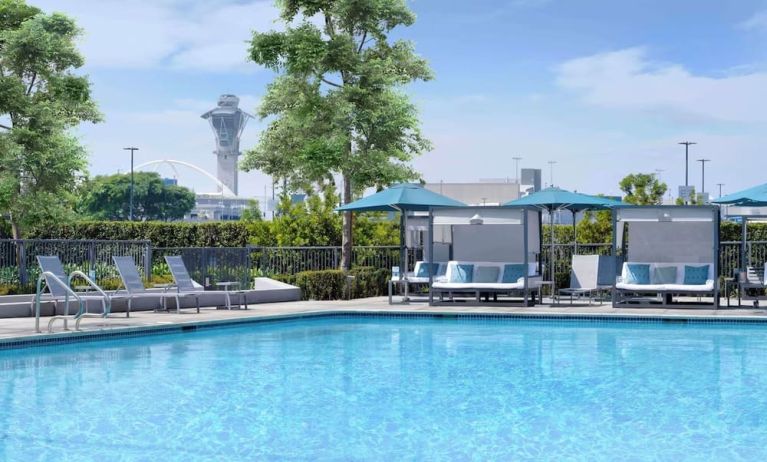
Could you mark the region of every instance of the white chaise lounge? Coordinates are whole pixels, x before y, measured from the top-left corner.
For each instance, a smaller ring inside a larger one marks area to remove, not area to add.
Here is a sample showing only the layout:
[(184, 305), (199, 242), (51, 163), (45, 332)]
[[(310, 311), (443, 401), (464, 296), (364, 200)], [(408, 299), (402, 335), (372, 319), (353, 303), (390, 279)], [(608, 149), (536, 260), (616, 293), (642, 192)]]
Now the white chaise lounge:
[[(656, 302), (663, 306), (682, 306), (686, 303), (673, 303), (673, 296), (682, 296), (701, 297), (705, 296), (716, 297), (716, 291), (717, 287), (714, 272), (714, 263), (666, 263), (624, 262), (621, 275), (617, 277), (615, 286), (616, 306), (629, 306), (638, 301), (646, 304), (648, 295), (657, 297)], [(698, 272), (705, 266), (705, 280)]]
[(535, 300), (532, 294), (539, 290), (542, 277), (538, 275), (536, 263), (528, 263), (527, 276), (527, 287), (525, 287), (525, 276), (523, 272), (520, 277), (519, 268), (525, 263), (451, 261), (448, 262), (444, 280), (432, 283), (432, 290), (434, 294), (439, 296), (439, 302), (445, 302), (444, 296), (446, 293), (450, 301), (454, 301), (456, 295), (471, 294), (476, 301), (480, 303), (482, 295), (488, 296), (493, 295), (494, 299), (503, 294), (509, 295), (520, 294), (523, 298), (528, 295), (528, 303)]

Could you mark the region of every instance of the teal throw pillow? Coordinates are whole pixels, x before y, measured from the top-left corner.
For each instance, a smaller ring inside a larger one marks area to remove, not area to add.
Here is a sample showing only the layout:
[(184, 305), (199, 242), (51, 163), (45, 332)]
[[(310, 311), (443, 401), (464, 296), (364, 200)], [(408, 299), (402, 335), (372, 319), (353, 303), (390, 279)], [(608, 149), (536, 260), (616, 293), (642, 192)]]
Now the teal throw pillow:
[(439, 263), (433, 263), (421, 262), (419, 266), (418, 270), (415, 276), (421, 278), (429, 278), (429, 265), (431, 265), (432, 275), (436, 276), (439, 267)]
[(498, 280), (498, 276), (500, 271), (499, 267), (477, 266), (479, 267), (475, 268), (473, 282), (480, 283), (496, 283)]
[(685, 285), (704, 285), (708, 279), (708, 275), (709, 269), (708, 265), (702, 266), (693, 266), (685, 265), (685, 269), (684, 282)]
[(451, 274), (451, 278), (449, 282), (454, 283), (469, 283), (473, 282), (473, 273), (474, 265), (470, 264), (456, 264)]
[(650, 266), (649, 264), (627, 264), (627, 274), (626, 283), (631, 284), (646, 285), (650, 284), (650, 274), (649, 270)]
[(677, 268), (674, 266), (667, 266), (665, 267), (656, 267), (654, 277), (655, 283), (660, 284), (675, 284), (677, 275)]
[(517, 283), (519, 279), (526, 275), (526, 264), (506, 264), (504, 267), (504, 271), (502, 281), (502, 283)]

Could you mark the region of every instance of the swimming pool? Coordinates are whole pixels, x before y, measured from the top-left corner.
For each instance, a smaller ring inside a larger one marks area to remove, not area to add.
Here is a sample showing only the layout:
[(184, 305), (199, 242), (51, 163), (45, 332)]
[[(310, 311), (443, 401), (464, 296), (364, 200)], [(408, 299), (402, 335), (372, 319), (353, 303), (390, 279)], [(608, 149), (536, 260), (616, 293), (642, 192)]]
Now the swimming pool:
[(767, 447), (767, 326), (475, 319), (397, 318), (342, 316), (275, 322), (178, 334), (0, 351), (0, 460), (466, 460), (765, 460)]

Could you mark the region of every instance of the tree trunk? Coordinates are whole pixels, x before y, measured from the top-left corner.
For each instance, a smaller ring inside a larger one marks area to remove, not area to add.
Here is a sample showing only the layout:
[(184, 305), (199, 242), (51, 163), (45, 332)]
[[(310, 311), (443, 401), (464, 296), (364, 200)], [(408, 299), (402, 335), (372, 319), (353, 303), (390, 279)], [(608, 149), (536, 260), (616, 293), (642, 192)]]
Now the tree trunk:
[(11, 219), (12, 239), (21, 239), (21, 230), (19, 224), (16, 219), (12, 216)]
[[(342, 239), (341, 269), (347, 270), (351, 269), (352, 257), (352, 221), (353, 219), (352, 212), (343, 212)], [(349, 177), (345, 176), (343, 178), (343, 199), (344, 205), (352, 201), (352, 185)]]

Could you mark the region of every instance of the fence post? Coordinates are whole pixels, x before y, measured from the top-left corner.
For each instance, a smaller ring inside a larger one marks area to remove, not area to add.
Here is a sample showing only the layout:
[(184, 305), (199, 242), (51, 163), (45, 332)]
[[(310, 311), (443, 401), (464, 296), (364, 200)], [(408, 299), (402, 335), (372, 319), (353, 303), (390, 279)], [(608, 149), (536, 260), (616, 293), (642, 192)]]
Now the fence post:
[(144, 269), (145, 277), (147, 281), (151, 281), (152, 277), (152, 248), (151, 243), (146, 243), (144, 250)]
[(202, 248), (202, 253), (201, 278), (205, 288), (209, 288), (209, 282), (207, 278), (208, 268), (208, 250), (207, 246)]
[(253, 275), (252, 270), (252, 262), (250, 250), (250, 246), (246, 245), (244, 249), (245, 255), (245, 263), (246, 273), (244, 283), (244, 287), (249, 287), (252, 275)]
[(91, 270), (95, 272), (96, 266), (96, 252), (95, 247), (96, 243), (93, 241), (89, 241), (88, 251), (89, 253), (89, 267), (86, 271), (89, 275)]
[(28, 272), (27, 274), (26, 255), (24, 241), (22, 240), (18, 240), (16, 241), (19, 271), (19, 276), (20, 284), (23, 286), (27, 285), (29, 281)]
[(339, 265), (339, 257), (338, 253), (339, 249), (338, 247), (333, 247), (333, 269), (338, 269)]

